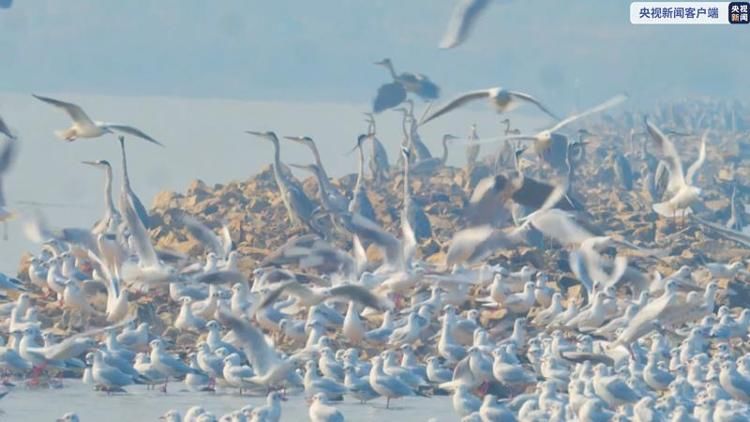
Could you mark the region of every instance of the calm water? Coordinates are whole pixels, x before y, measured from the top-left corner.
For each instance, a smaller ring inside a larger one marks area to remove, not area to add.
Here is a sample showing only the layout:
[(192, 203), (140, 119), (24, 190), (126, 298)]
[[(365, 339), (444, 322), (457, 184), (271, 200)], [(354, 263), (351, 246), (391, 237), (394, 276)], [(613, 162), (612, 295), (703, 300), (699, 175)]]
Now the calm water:
[[(247, 404), (258, 405), (265, 403), (264, 397), (241, 397), (234, 393), (198, 393), (179, 391), (178, 384), (171, 385), (172, 391), (167, 394), (147, 390), (142, 386), (131, 386), (126, 394), (108, 396), (103, 393), (95, 392), (81, 382), (66, 380), (64, 388), (56, 390), (43, 389), (27, 390), (20, 384), (0, 402), (0, 408), (4, 412), (0, 417), (4, 421), (44, 422), (53, 421), (67, 412), (76, 411), (83, 422), (154, 421), (167, 410), (173, 408), (183, 413), (191, 406), (200, 405), (219, 417), (223, 414), (238, 409)], [(378, 400), (362, 405), (348, 399), (336, 405), (348, 421), (381, 421), (397, 418), (401, 421), (426, 421), (433, 418), (437, 421), (454, 421), (458, 419), (453, 411), (450, 397), (436, 396), (431, 398), (409, 398), (392, 401), (392, 409), (385, 409), (385, 400)], [(282, 404), (282, 421), (298, 421), (307, 420), (308, 408), (303, 397), (297, 394)]]

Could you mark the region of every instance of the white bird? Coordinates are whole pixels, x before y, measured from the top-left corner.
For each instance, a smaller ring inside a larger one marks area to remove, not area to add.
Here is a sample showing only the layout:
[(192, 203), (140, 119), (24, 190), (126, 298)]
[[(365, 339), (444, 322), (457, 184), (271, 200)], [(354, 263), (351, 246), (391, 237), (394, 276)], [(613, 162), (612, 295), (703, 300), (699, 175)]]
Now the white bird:
[(181, 330), (197, 332), (201, 332), (206, 326), (206, 321), (202, 318), (193, 314), (192, 307), (192, 299), (189, 297), (183, 297), (181, 300), (182, 304), (179, 312), (174, 321), (174, 327)]
[(501, 87), (495, 87), (488, 89), (473, 91), (463, 94), (432, 113), (421, 121), (419, 125), (423, 125), (431, 120), (478, 99), (487, 99), (491, 105), (495, 108), (498, 113), (511, 111), (524, 102), (533, 104), (545, 113), (557, 120), (559, 119), (551, 112), (538, 100), (531, 95), (515, 91), (508, 90)]
[(166, 376), (165, 385), (166, 386), (169, 377), (178, 377), (190, 373), (199, 374), (203, 374), (203, 372), (197, 369), (192, 368), (176, 357), (165, 352), (162, 340), (156, 339), (150, 342), (151, 349), (150, 360), (151, 358), (151, 363), (155, 369)]
[(56, 419), (56, 422), (80, 422), (80, 420), (77, 414), (75, 413), (70, 412), (65, 414), (61, 417)]
[(475, 395), (471, 393), (465, 385), (458, 385), (454, 391), (452, 397), (452, 404), (455, 412), (461, 417), (466, 416), (479, 410), (482, 403)]
[(390, 399), (416, 395), (415, 391), (397, 377), (388, 375), (383, 370), (383, 361), (381, 357), (375, 356), (372, 360), (372, 367), (370, 371), (369, 378), (370, 384), (375, 391), (382, 396), (386, 397), (387, 401), (386, 408), (389, 408)]
[(55, 134), (62, 139), (71, 142), (79, 138), (96, 138), (114, 131), (124, 133), (138, 137), (158, 145), (162, 146), (162, 144), (137, 128), (128, 125), (113, 123), (109, 123), (94, 121), (87, 115), (81, 107), (75, 104), (36, 95), (32, 95), (37, 99), (62, 109), (66, 112), (73, 121), (73, 125), (68, 129), (61, 131), (56, 131)]
[(689, 207), (693, 203), (698, 200), (701, 193), (701, 189), (693, 185), (695, 175), (705, 160), (706, 152), (706, 143), (707, 131), (703, 136), (699, 158), (684, 173), (681, 160), (676, 148), (669, 138), (665, 135), (645, 117), (644, 122), (649, 133), (663, 156), (669, 172), (669, 182), (666, 191), (673, 196), (668, 200), (660, 203), (653, 204), (653, 210), (660, 215), (670, 218), (676, 217), (677, 212), (681, 210), (686, 214), (692, 212)]
[(224, 379), (229, 386), (239, 389), (239, 393), (242, 394), (243, 389), (247, 389), (257, 387), (257, 385), (250, 380), (256, 375), (250, 366), (245, 365), (241, 365), (239, 354), (233, 353), (225, 357), (223, 361), (224, 365), (222, 374)]
[(327, 396), (321, 392), (313, 396), (312, 403), (309, 409), (309, 417), (312, 422), (342, 422), (345, 420), (343, 414), (337, 409), (329, 405)]
[(93, 352), (93, 362), (91, 370), (91, 374), (93, 379), (96, 384), (102, 387), (107, 391), (115, 391), (127, 386), (135, 383), (136, 381), (132, 375), (124, 373), (117, 368), (109, 365), (105, 362), (101, 351), (97, 350)]

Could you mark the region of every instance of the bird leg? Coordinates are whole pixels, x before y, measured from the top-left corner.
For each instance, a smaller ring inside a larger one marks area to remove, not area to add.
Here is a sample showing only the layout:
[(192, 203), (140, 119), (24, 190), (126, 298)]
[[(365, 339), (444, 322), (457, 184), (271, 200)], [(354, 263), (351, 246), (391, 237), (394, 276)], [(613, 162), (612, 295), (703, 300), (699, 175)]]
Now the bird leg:
[(387, 397), (387, 402), (386, 409), (389, 409), (390, 397)]

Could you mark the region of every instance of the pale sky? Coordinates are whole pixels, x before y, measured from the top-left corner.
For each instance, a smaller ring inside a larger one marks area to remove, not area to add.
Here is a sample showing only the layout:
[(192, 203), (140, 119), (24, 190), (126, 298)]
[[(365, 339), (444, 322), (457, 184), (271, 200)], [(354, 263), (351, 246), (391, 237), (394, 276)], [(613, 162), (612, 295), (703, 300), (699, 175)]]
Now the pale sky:
[[(90, 226), (101, 213), (102, 174), (80, 164), (80, 160), (109, 159), (120, 173), (115, 137), (66, 144), (54, 138), (52, 131), (70, 124), (65, 115), (28, 95), (36, 93), (80, 103), (94, 119), (131, 123), (167, 144), (165, 150), (133, 139), (130, 148), (134, 187), (147, 204), (159, 189), (184, 190), (192, 178), (214, 183), (246, 178), (271, 160), (271, 148), (242, 134), (243, 129), (275, 130), (289, 135), (306, 134), (316, 138), (333, 175), (356, 170), (356, 161), (341, 154), (365, 128), (362, 117), (377, 87), (390, 77), (371, 62), (390, 56), (398, 71), (422, 72), (442, 87), (443, 101), (462, 91), (500, 85), (534, 94), (562, 115), (625, 91), (632, 96), (626, 107), (637, 109), (657, 99), (708, 95), (749, 98), (750, 28), (746, 26), (631, 26), (628, 15), (629, 2), (618, 0), (553, 0), (497, 2), (479, 19), (472, 37), (459, 49), (444, 51), (436, 48), (453, 6), (454, 0), (326, 0), (314, 2), (294, 0), (257, 1), (253, 0), (16, 0), (10, 9), (0, 9), (0, 114), (20, 134), (23, 150), (4, 184), (10, 205), (25, 208), (16, 202), (75, 203), (77, 207), (42, 209), (54, 226)], [(466, 134), (469, 124), (477, 121), (481, 136), (496, 136), (498, 117), (481, 105), (439, 119), (422, 133), (437, 154), (441, 133)], [(10, 241), (0, 243), (0, 270), (13, 272), (21, 252), (31, 246), (23, 240), (17, 222), (11, 222)], [(377, 127), (395, 157), (400, 129), (396, 113), (384, 113)], [(522, 129), (533, 129), (538, 115), (527, 109), (511, 116)], [(309, 160), (308, 151), (294, 145), (284, 151), (287, 162)]]

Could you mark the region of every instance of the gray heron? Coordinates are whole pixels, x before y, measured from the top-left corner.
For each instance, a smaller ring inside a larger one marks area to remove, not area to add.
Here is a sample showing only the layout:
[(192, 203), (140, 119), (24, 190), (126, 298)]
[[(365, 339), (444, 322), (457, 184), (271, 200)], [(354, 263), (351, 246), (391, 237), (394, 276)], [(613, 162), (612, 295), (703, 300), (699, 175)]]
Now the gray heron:
[(424, 160), (432, 158), (432, 155), (426, 145), (422, 141), (418, 133), (418, 127), (413, 112), (413, 103), (410, 99), (406, 101), (412, 106), (409, 109), (403, 108), (394, 109), (394, 111), (399, 111), (403, 113), (402, 128), (404, 135), (404, 141), (401, 145), (408, 145), (410, 149), (414, 151), (415, 155), (414, 160), (417, 161)]
[(476, 124), (472, 124), (470, 128), (470, 132), (468, 138), (469, 143), (466, 147), (467, 167), (467, 172), (470, 172), (474, 167), (478, 158), (480, 151), (480, 145), (475, 143), (479, 138), (477, 131)]
[(346, 201), (345, 197), (341, 194), (337, 188), (331, 183), (326, 171), (321, 160), (319, 152), (315, 143), (312, 138), (305, 136), (291, 137), (293, 136), (285, 136), (284, 138), (304, 145), (311, 149), (315, 159), (315, 163), (320, 171), (321, 175), (319, 182), (323, 183), (329, 195), (333, 197), (334, 202), (340, 202)]
[(363, 134), (358, 137), (356, 146), (355, 147), (358, 151), (359, 159), (358, 170), (358, 174), (354, 189), (352, 193), (352, 198), (347, 209), (352, 213), (357, 213), (370, 220), (376, 223), (376, 214), (367, 194), (367, 191), (364, 185), (364, 158), (363, 143), (369, 138), (374, 137), (374, 135), (365, 135)]
[(369, 125), (368, 130), (368, 136), (372, 142), (372, 149), (369, 164), (373, 179), (377, 181), (382, 181), (388, 179), (388, 175), (390, 170), (390, 166), (387, 153), (384, 146), (376, 137), (376, 125), (373, 113), (364, 113), (368, 116), (368, 120)]
[[(127, 164), (127, 160), (124, 140), (124, 136), (119, 136), (119, 140), (121, 149), (122, 163), (122, 169), (123, 177), (121, 190), (127, 195), (139, 219), (145, 227), (147, 229), (151, 228), (149, 215), (147, 210), (139, 198), (132, 189), (130, 182)], [(124, 215), (124, 210), (120, 208), (120, 213)]]
[(439, 87), (435, 84), (425, 75), (405, 72), (400, 74), (396, 73), (392, 63), (389, 57), (375, 63), (374, 64), (386, 67), (394, 81), (381, 86), (373, 103), (373, 111), (377, 113), (387, 109), (397, 106), (407, 98), (407, 92), (413, 93), (425, 100), (433, 100), (439, 97)]
[(122, 220), (121, 215), (117, 210), (112, 199), (112, 169), (110, 163), (106, 160), (99, 160), (97, 161), (82, 161), (83, 164), (89, 165), (103, 170), (105, 175), (104, 194), (104, 207), (105, 205), (104, 216), (96, 224), (92, 230), (95, 235), (115, 232)]
[(402, 216), (402, 222), (408, 222), (414, 236), (418, 240), (427, 239), (432, 236), (432, 230), (430, 221), (424, 212), (421, 206), (413, 201), (411, 195), (409, 181), (409, 174), (410, 170), (409, 157), (410, 153), (407, 148), (402, 148), (402, 153), (404, 156), (404, 173), (403, 177), (404, 189), (404, 194)]
[(6, 209), (6, 202), (4, 194), (3, 179), (14, 162), (17, 156), (18, 142), (15, 138), (9, 137), (8, 139), (4, 140), (2, 148), (0, 151), (0, 221), (2, 221), (4, 228), (4, 239), (7, 239), (7, 221), (13, 216), (12, 212)]
[(314, 225), (313, 214), (315, 207), (313, 203), (299, 186), (291, 181), (282, 171), (282, 163), (280, 159), (280, 143), (276, 134), (271, 131), (265, 132), (245, 131), (247, 133), (271, 142), (274, 147), (274, 163), (273, 168), (275, 180), (279, 189), (284, 204), (287, 210), (290, 221), (294, 224), (303, 225), (308, 227), (316, 233), (320, 230)]
[(310, 172), (315, 177), (319, 187), (319, 194), (322, 207), (326, 211), (334, 214), (347, 209), (348, 201), (330, 182), (326, 183), (326, 178), (324, 170), (316, 164), (309, 164), (305, 165), (295, 164), (288, 164), (292, 167)]
[(72, 142), (80, 138), (96, 138), (106, 134), (117, 132), (125, 133), (145, 140), (158, 145), (163, 146), (161, 143), (135, 127), (123, 124), (94, 121), (89, 117), (81, 107), (75, 104), (32, 94), (36, 98), (41, 101), (62, 109), (66, 112), (73, 121), (73, 125), (68, 129), (54, 132), (58, 137), (66, 141)]

